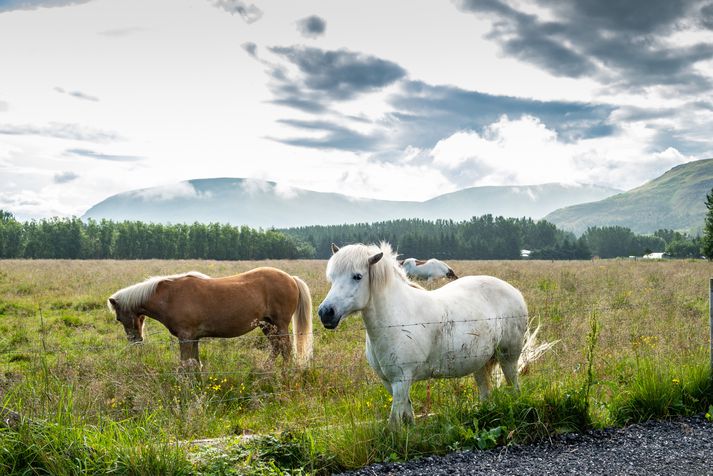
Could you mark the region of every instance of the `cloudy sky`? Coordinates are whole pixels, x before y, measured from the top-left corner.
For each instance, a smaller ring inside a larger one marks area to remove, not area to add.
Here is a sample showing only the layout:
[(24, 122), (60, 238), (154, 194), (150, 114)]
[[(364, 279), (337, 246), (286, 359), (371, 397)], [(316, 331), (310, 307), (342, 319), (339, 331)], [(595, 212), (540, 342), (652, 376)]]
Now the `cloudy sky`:
[(363, 0), (359, 1), (301, 0), (0, 0), (0, 207), (22, 218), (80, 215), (91, 205), (117, 192), (198, 178), (245, 177), (320, 191), (334, 191), (362, 197), (421, 200), (469, 186), (549, 183), (592, 183), (625, 190), (639, 185), (680, 163), (713, 157), (713, 0)]

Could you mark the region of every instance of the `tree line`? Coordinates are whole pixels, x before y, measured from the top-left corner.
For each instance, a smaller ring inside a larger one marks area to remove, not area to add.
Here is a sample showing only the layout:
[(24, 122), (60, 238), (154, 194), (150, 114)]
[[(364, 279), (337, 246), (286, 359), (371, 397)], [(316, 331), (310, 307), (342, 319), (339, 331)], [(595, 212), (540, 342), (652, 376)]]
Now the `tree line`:
[(287, 259), (312, 257), (313, 251), (310, 247), (285, 234), (273, 230), (261, 231), (244, 226), (238, 227), (218, 223), (205, 224), (200, 223), (167, 225), (134, 221), (114, 222), (106, 220), (85, 222), (77, 218), (54, 218), (25, 222), (17, 221), (11, 213), (0, 210), (0, 258), (99, 259), (205, 259), (228, 260)]
[(424, 257), (444, 259), (520, 259), (522, 249), (535, 250), (539, 253), (560, 257), (564, 259), (588, 259), (590, 255), (583, 242), (570, 233), (563, 232), (550, 223), (542, 220), (537, 221), (527, 218), (508, 218), (486, 215), (465, 221), (406, 219), (369, 223), (322, 226), (310, 226), (286, 229), (281, 231), (311, 245), (316, 251), (315, 257), (325, 259), (331, 255), (330, 244), (334, 242), (339, 245), (357, 242), (374, 243), (384, 240), (389, 242), (404, 256)]
[(11, 213), (0, 210), (0, 258), (101, 259), (199, 259), (238, 260), (315, 258), (326, 259), (331, 255), (330, 244), (377, 243), (385, 239), (403, 256), (423, 258), (456, 259), (520, 259), (526, 249), (531, 259), (589, 259), (594, 256), (609, 258), (665, 251), (674, 257), (697, 257), (701, 255), (702, 239), (671, 230), (660, 230), (652, 235), (637, 235), (627, 228), (617, 226), (589, 228), (581, 237), (559, 229), (549, 222), (527, 218), (508, 218), (486, 215), (463, 221), (408, 219), (371, 223), (325, 226), (310, 226), (277, 230), (257, 230), (244, 226), (237, 227), (225, 224), (161, 224), (133, 221), (115, 222), (106, 220), (85, 222), (77, 218), (53, 218), (24, 222), (16, 220)]
[(580, 237), (559, 229), (553, 224), (543, 220), (534, 220), (530, 218), (508, 218), (485, 215), (465, 221), (440, 220), (432, 221), (413, 219), (388, 221), (384, 222), (326, 226), (311, 226), (287, 229), (282, 231), (311, 245), (316, 251), (316, 258), (327, 259), (330, 254), (330, 242), (340, 245), (357, 242), (368, 243), (386, 240), (396, 247), (401, 255), (411, 257), (449, 259), (519, 259), (523, 257), (523, 250), (527, 250), (530, 259), (590, 259), (595, 256), (603, 258), (638, 256), (654, 252), (665, 252), (674, 257), (700, 257), (700, 238), (671, 230), (660, 230), (652, 235), (639, 235), (624, 227), (616, 226), (591, 227)]

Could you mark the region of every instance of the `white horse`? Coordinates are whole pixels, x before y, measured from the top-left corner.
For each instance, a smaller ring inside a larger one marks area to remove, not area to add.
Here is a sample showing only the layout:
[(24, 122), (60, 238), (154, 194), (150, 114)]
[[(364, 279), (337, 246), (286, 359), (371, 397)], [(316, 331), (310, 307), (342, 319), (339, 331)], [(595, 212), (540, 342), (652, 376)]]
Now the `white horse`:
[(413, 258), (406, 258), (401, 264), (404, 270), (408, 276), (420, 279), (426, 279), (429, 281), (446, 277), (450, 279), (456, 279), (458, 278), (453, 270), (445, 263), (437, 259), (433, 258), (426, 261)]
[(366, 330), (366, 358), (393, 398), (389, 422), (393, 425), (413, 422), (414, 416), (409, 394), (412, 382), (437, 377), (459, 377), (474, 373), (481, 400), (487, 398), (491, 387), (490, 379), (493, 366), (499, 362), (508, 383), (518, 390), (518, 360), (522, 352), (528, 323), (526, 302), (518, 290), (502, 280), (488, 276), (466, 276), (435, 290), (427, 291), (410, 282), (399, 265), (390, 245), (382, 242), (380, 246), (357, 244), (338, 248), (332, 244), (333, 255), (328, 262), (326, 273), (332, 287), (317, 311), (323, 324), (327, 329), (334, 329), (345, 316), (361, 310)]

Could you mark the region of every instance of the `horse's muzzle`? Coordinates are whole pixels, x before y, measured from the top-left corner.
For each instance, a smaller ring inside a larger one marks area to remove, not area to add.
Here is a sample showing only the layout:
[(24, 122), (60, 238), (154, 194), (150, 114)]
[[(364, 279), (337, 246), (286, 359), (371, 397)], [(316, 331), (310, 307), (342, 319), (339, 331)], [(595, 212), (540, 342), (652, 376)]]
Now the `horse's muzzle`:
[(321, 305), (318, 310), (318, 314), (322, 323), (325, 328), (330, 329), (335, 329), (339, 323), (340, 318), (336, 316), (335, 309), (331, 306), (327, 306)]

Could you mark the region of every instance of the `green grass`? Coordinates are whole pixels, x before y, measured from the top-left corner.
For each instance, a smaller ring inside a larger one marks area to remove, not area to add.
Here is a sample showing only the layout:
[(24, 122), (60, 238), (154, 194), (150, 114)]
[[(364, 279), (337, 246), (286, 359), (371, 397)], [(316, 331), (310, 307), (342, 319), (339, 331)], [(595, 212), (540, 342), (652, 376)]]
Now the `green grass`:
[(640, 363), (632, 381), (610, 404), (610, 414), (613, 422), (623, 425), (653, 419), (668, 418), (678, 416), (685, 416), (705, 411), (713, 402), (713, 391), (709, 370), (702, 366), (695, 367), (673, 368), (659, 362), (645, 361)]
[(194, 468), (186, 458), (184, 449), (173, 443), (153, 422), (152, 415), (143, 415), (132, 420), (116, 420), (104, 417), (97, 418), (90, 424), (83, 420), (74, 407), (77, 397), (76, 390), (65, 386), (55, 398), (55, 408), (47, 413), (52, 419), (32, 419), (24, 417), (22, 421), (11, 427), (0, 427), (0, 474), (49, 474), (53, 475), (76, 474), (192, 474)]
[[(129, 345), (104, 300), (117, 289), (151, 276), (195, 269), (219, 277), (267, 263), (301, 276), (309, 284), (316, 309), (328, 290), (322, 261), (239, 262), (151, 261), (3, 261), (0, 285), (0, 405), (20, 413), (27, 419), (19, 428), (0, 428), (0, 474), (287, 474), (324, 474), (376, 462), (403, 460), (461, 449), (481, 449), (503, 444), (532, 442), (559, 433), (704, 412), (713, 404), (708, 365), (708, 278), (713, 272), (710, 263), (693, 261), (645, 263), (624, 261), (558, 262), (451, 262), (458, 275), (489, 274), (504, 278), (523, 291), (532, 316), (541, 324), (540, 339), (560, 342), (521, 378), (522, 391), (516, 395), (506, 388), (495, 391), (491, 399), (480, 405), (473, 378), (418, 382), (411, 389), (417, 423), (393, 432), (386, 424), (391, 400), (364, 359), (364, 333), (359, 316), (349, 318), (335, 331), (324, 330), (315, 318), (315, 358), (306, 371), (268, 362), (269, 346), (259, 333), (228, 340), (211, 339), (201, 344), (202, 373), (193, 376), (178, 370), (178, 346), (162, 325), (148, 319), (144, 345)], [(211, 445), (190, 444), (202, 438), (217, 438)]]

